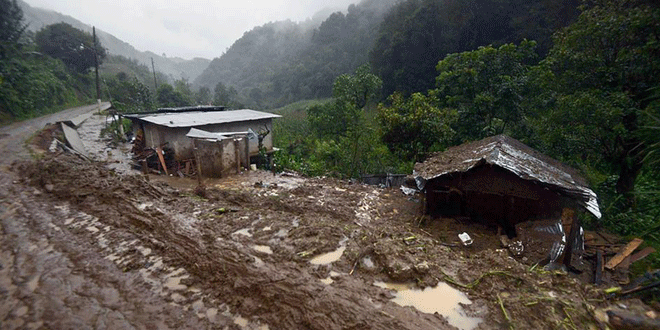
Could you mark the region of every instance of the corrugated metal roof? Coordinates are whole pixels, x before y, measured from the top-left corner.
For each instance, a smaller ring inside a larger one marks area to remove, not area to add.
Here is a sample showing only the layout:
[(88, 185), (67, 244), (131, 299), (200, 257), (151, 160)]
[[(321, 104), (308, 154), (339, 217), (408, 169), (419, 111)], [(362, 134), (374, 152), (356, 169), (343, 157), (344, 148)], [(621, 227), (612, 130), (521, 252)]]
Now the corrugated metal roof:
[(424, 162), (416, 164), (414, 174), (421, 190), (427, 181), (450, 173), (465, 172), (477, 166), (485, 163), (499, 166), (512, 172), (523, 179), (534, 180), (559, 187), (563, 191), (579, 200), (587, 210), (599, 218), (601, 217), (596, 195), (587, 185), (586, 180), (579, 175), (577, 171), (541, 153), (510, 137), (503, 135), (498, 135), (481, 140), (464, 144), (450, 148), (443, 152), (435, 154)]
[(136, 119), (168, 127), (191, 127), (207, 125), (256, 120), (282, 117), (279, 115), (247, 109), (242, 110), (220, 111), (203, 112), (205, 111), (193, 112), (171, 113), (140, 114), (124, 115), (128, 118)]
[(231, 138), (231, 136), (238, 135), (248, 135), (249, 133), (248, 131), (242, 132), (210, 132), (194, 128), (191, 128), (189, 132), (186, 135), (187, 137), (200, 139), (221, 140)]

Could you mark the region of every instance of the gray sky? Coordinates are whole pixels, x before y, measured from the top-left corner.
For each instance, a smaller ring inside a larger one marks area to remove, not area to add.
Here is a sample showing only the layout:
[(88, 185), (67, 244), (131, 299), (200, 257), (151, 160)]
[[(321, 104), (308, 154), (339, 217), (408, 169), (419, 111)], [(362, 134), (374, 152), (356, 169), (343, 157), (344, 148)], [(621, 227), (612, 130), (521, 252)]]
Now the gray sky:
[(328, 7), (344, 10), (352, 3), (356, 3), (360, 0), (238, 0), (230, 1), (194, 0), (190, 1), (170, 0), (24, 0), (31, 6), (54, 10), (63, 14), (71, 16), (87, 24), (92, 25), (130, 44), (140, 51), (150, 51), (170, 57), (176, 56), (188, 59), (195, 57), (203, 57), (211, 59), (220, 55), (247, 31), (271, 21), (285, 20), (304, 21), (318, 11)]

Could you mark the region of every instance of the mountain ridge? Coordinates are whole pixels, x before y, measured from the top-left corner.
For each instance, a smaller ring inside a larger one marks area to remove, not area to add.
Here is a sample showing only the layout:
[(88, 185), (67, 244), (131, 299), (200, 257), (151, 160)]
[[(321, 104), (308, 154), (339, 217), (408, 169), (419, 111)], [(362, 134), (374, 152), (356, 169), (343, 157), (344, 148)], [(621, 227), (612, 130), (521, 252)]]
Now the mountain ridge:
[[(186, 79), (193, 82), (206, 68), (211, 61), (210, 59), (198, 57), (189, 60), (177, 57), (164, 57), (149, 51), (140, 51), (128, 43), (102, 30), (97, 28), (96, 33), (101, 43), (107, 50), (109, 54), (123, 56), (127, 58), (134, 59), (140, 63), (151, 67), (151, 58), (153, 58), (156, 70), (165, 73), (172, 81), (180, 79)], [(31, 6), (22, 0), (18, 0), (19, 5), (23, 11), (24, 20), (28, 25), (26, 30), (36, 32), (45, 26), (62, 22), (70, 24), (74, 27), (92, 34), (92, 26), (82, 22), (74, 17), (51, 10)]]

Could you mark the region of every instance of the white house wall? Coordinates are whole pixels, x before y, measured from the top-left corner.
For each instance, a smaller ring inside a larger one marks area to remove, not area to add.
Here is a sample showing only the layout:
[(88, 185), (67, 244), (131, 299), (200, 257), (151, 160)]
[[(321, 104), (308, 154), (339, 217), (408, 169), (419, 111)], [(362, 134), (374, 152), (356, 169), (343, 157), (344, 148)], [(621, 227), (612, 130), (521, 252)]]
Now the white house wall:
[[(191, 127), (171, 128), (150, 123), (144, 123), (145, 143), (146, 147), (151, 148), (155, 148), (167, 143), (169, 147), (174, 149), (175, 155), (175, 159), (179, 161), (194, 158), (192, 138), (185, 137)], [(268, 152), (273, 150), (273, 143), (272, 118), (266, 119), (220, 124), (198, 126), (194, 127), (209, 132), (246, 132), (249, 128), (257, 134), (267, 126), (270, 132), (263, 140), (264, 146)], [(250, 156), (257, 155), (259, 151), (257, 144), (250, 144)]]

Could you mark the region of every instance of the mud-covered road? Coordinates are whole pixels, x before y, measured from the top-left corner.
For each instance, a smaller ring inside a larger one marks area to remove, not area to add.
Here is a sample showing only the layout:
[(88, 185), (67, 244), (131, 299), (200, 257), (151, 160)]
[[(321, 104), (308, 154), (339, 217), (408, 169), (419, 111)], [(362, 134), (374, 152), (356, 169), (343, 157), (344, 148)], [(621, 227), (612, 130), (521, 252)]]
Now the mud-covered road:
[[(114, 169), (122, 162), (121, 149), (106, 150), (108, 143), (93, 133), (105, 116), (93, 116), (79, 129), (96, 161), (90, 162), (70, 154), (45, 152), (35, 161), (23, 147), (23, 140), (45, 123), (64, 119), (72, 113), (63, 113), (1, 130), (0, 146), (3, 157), (0, 178), (0, 329), (213, 329), (549, 329), (597, 329), (600, 325), (592, 312), (605, 301), (597, 290), (570, 276), (542, 271), (511, 257), (507, 251), (486, 245), (496, 235), (490, 229), (464, 223), (420, 223), (419, 201), (399, 191), (326, 178), (306, 178), (251, 170), (222, 180), (206, 180), (206, 191), (195, 195), (196, 180), (125, 173)], [(469, 230), (476, 243), (472, 247), (457, 246), (456, 229)]]
[(68, 209), (67, 203), (45, 199), (42, 191), (19, 183), (20, 175), (12, 169), (12, 162), (31, 159), (31, 152), (25, 147), (25, 141), (47, 124), (69, 119), (82, 114), (96, 111), (97, 105), (72, 109), (58, 113), (2, 127), (0, 133), (0, 223), (0, 329), (121, 329), (144, 328), (152, 329), (169, 328), (205, 328), (207, 323), (177, 306), (173, 306), (162, 297), (145, 288), (140, 276), (120, 269), (97, 250), (96, 245), (64, 224)]

